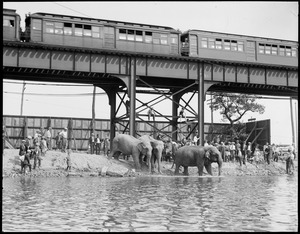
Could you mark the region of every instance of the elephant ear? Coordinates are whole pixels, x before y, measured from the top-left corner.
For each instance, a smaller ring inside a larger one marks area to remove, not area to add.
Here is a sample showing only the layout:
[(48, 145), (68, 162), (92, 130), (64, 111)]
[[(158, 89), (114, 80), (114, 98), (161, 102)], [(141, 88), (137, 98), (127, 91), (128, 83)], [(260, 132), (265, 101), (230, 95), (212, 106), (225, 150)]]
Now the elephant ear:
[(141, 142), (137, 145), (138, 150), (141, 152), (146, 152), (147, 151), (147, 147)]
[(211, 154), (210, 150), (207, 150), (205, 153), (205, 158), (209, 159), (210, 161), (210, 152)]

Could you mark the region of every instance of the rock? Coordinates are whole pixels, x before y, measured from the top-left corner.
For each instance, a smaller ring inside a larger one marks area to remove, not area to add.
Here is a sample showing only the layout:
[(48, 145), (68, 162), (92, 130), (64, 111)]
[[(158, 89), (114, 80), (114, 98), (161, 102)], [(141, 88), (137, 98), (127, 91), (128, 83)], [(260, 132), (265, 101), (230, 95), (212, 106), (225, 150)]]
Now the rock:
[(103, 166), (105, 167), (102, 167), (100, 174), (102, 176), (106, 176), (107, 171), (108, 167), (107, 166)]
[(109, 167), (106, 172), (106, 175), (113, 176), (118, 176), (123, 177), (128, 171), (128, 169), (127, 168), (120, 165), (113, 165)]
[(69, 176), (81, 176), (81, 174), (80, 173), (70, 172), (66, 175)]

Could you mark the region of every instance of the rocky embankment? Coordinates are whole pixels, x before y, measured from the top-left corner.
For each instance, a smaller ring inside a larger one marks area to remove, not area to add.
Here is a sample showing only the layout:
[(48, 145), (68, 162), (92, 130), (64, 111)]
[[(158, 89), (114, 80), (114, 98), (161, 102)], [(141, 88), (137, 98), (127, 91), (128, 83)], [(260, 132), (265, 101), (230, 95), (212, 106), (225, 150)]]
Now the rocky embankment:
[[(18, 177), (22, 176), (43, 177), (75, 176), (134, 176), (154, 176), (149, 173), (146, 165), (142, 165), (142, 172), (135, 172), (133, 162), (131, 159), (127, 160), (120, 159), (119, 161), (113, 159), (109, 160), (106, 156), (102, 155), (89, 154), (77, 152), (73, 152), (71, 155), (71, 171), (66, 171), (66, 158), (67, 154), (57, 151), (48, 151), (45, 157), (43, 157), (41, 164), (41, 168), (29, 172), (27, 171), (25, 175), (21, 173), (20, 166), (20, 162), (18, 154), (19, 150), (15, 149), (4, 149), (2, 173), (3, 177)], [(222, 174), (224, 176), (238, 176), (269, 175), (281, 175), (286, 173), (285, 168), (285, 161), (280, 161), (278, 162), (273, 162), (269, 165), (264, 163), (256, 165), (248, 163), (241, 166), (237, 163), (233, 163), (229, 162), (223, 163)], [(163, 162), (161, 167), (163, 175), (168, 176), (174, 176), (174, 168), (171, 169), (172, 165), (172, 162)], [(197, 176), (197, 167), (190, 167), (189, 172), (190, 176)], [(218, 175), (218, 165), (215, 163), (212, 164), (214, 175)], [(298, 173), (298, 161), (294, 161), (295, 167), (294, 173)], [(205, 177), (210, 175), (204, 173)], [(33, 166), (33, 159), (31, 163)]]

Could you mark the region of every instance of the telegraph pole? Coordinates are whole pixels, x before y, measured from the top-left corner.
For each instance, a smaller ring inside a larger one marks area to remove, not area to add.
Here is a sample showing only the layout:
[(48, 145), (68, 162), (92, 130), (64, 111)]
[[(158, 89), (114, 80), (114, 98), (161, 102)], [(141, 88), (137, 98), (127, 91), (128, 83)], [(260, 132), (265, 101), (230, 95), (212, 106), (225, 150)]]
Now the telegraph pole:
[(94, 84), (93, 94), (92, 109), (92, 131), (95, 135), (95, 97), (96, 87)]
[(23, 113), (23, 108), (24, 94), (26, 87), (25, 88), (26, 84), (24, 79), (23, 84), (22, 92), (21, 101), (21, 109), (20, 114), (22, 117)]
[(293, 112), (292, 97), (290, 97), (290, 104), (291, 118), (292, 133), (292, 143), (295, 144), (295, 138), (294, 127)]

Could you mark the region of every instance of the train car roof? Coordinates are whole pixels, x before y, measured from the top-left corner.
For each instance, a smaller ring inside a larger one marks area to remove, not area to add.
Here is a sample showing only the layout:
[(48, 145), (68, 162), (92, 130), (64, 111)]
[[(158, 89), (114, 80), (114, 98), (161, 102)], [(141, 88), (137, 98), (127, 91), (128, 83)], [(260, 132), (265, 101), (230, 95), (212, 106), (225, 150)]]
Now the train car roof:
[(147, 27), (155, 29), (166, 30), (174, 31), (178, 32), (174, 28), (166, 26), (158, 25), (154, 25), (138, 23), (121, 21), (110, 20), (104, 19), (100, 19), (84, 17), (78, 16), (64, 15), (49, 13), (41, 12), (37, 12), (29, 15), (32, 16), (39, 16), (46, 17), (61, 18), (77, 19), (85, 21), (89, 21), (92, 22), (92, 21), (100, 23), (104, 23), (120, 25), (135, 26), (143, 27)]
[(233, 36), (249, 38), (256, 39), (269, 40), (273, 40), (277, 42), (279, 41), (284, 42), (294, 43), (298, 45), (298, 43), (297, 41), (287, 40), (273, 38), (269, 38), (263, 37), (253, 36), (238, 34), (226, 33), (222, 32), (218, 32), (202, 30), (195, 29), (191, 29), (186, 31), (185, 32), (181, 34), (183, 35), (189, 33), (191, 31), (201, 32), (215, 34), (220, 34), (228, 36)]
[(13, 9), (3, 8), (3, 14), (15, 15), (19, 16), (19, 14), (17, 14), (15, 9)]

